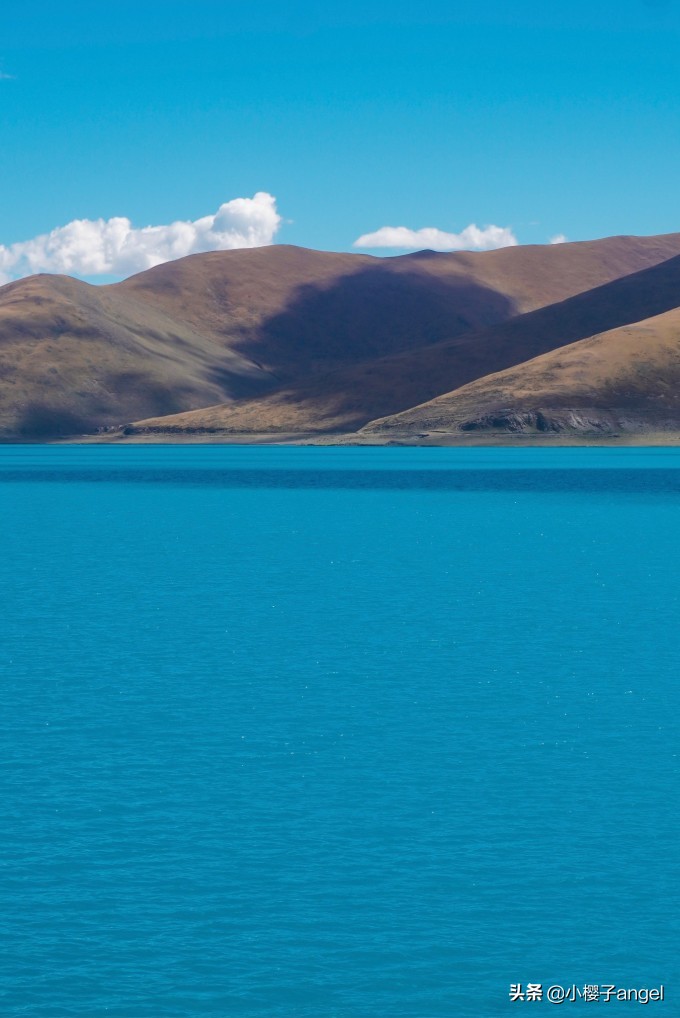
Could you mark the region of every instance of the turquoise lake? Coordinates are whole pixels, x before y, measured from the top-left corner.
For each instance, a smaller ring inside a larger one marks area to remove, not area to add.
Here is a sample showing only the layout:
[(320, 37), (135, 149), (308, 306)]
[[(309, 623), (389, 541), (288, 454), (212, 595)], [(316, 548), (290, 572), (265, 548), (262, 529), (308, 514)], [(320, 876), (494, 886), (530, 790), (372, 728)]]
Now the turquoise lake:
[[(678, 814), (680, 451), (672, 449), (369, 449), (141, 446), (0, 446), (0, 579), (1, 585), (0, 1012), (3, 1018), (465, 1018), (531, 1014), (680, 1015), (680, 825)], [(510, 1001), (510, 985), (666, 987), (662, 1003)]]

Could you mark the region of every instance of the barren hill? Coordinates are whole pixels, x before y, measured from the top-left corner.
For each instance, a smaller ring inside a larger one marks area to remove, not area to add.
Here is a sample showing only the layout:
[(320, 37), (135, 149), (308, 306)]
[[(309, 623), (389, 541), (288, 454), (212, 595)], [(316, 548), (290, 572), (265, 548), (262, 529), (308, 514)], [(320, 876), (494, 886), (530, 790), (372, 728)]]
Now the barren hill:
[(0, 288), (0, 433), (32, 438), (90, 431), (150, 412), (170, 413), (216, 400), (258, 392), (275, 384), (275, 380), (260, 367), (180, 319), (167, 316), (162, 309), (113, 287), (96, 287), (64, 276), (35, 276)]
[(284, 386), (260, 397), (173, 416), (140, 421), (130, 430), (156, 433), (194, 431), (233, 433), (356, 430), (376, 418), (393, 415), (476, 380), (600, 332), (661, 314), (680, 305), (680, 255), (562, 301), (480, 330), (471, 330), (452, 339), (337, 370), (313, 379), (305, 378), (296, 385)]
[(560, 431), (599, 432), (677, 429), (680, 422), (680, 307), (666, 313), (590, 337), (529, 360), (513, 368), (491, 374), (405, 412), (371, 422), (363, 431), (372, 434), (388, 432), (556, 432)]
[[(78, 434), (149, 418), (163, 418), (169, 430), (177, 426), (171, 415), (194, 411), (220, 417), (223, 427), (241, 430), (288, 427), (354, 427), (378, 416), (405, 409), (504, 365), (496, 357), (469, 374), (452, 372), (449, 348), (488, 335), (527, 314), (666, 261), (680, 252), (680, 234), (647, 238), (625, 237), (547, 247), (519, 247), (484, 253), (437, 254), (426, 252), (391, 258), (321, 252), (283, 246), (196, 255), (159, 266), (118, 284), (97, 287), (61, 276), (35, 276), (0, 287), (0, 433), (8, 440)], [(235, 413), (236, 426), (225, 419)]]

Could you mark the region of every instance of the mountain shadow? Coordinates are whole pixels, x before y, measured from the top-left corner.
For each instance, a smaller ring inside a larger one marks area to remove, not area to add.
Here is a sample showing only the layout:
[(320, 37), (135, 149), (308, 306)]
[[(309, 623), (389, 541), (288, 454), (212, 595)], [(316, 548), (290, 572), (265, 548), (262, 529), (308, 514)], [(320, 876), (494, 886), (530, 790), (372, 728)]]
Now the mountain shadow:
[(495, 290), (459, 276), (441, 277), (411, 269), (397, 272), (391, 267), (374, 264), (343, 276), (326, 285), (306, 284), (298, 287), (285, 309), (269, 317), (257, 328), (256, 333), (230, 343), (232, 348), (251, 358), (257, 353), (257, 360), (284, 383), (294, 379), (301, 381), (307, 373), (315, 374), (339, 367), (425, 347), (442, 340), (504, 321), (516, 314), (515, 302)]
[[(280, 390), (257, 399), (185, 413), (171, 418), (139, 421), (133, 430), (148, 431), (272, 432), (349, 431), (369, 424), (376, 430), (401, 424), (375, 420), (402, 412), (473, 381), (590, 336), (666, 312), (680, 304), (680, 255), (661, 263), (551, 305), (483, 328), (464, 328), (460, 310), (455, 321), (461, 331), (457, 336), (448, 332), (446, 340), (427, 344), (424, 335), (404, 349), (404, 334), (381, 337), (370, 348), (380, 350), (391, 344), (396, 350), (385, 356), (355, 353), (352, 364), (324, 372), (317, 361), (317, 376), (282, 386)], [(502, 313), (502, 304), (493, 300), (484, 308), (487, 295), (483, 288), (461, 286), (460, 291), (468, 300), (467, 307), (491, 315)], [(427, 320), (435, 337), (446, 328), (446, 308), (453, 319), (455, 305), (448, 291), (439, 295), (438, 315)], [(418, 288), (417, 283), (400, 306), (410, 307)], [(266, 324), (276, 335), (280, 320)], [(305, 300), (316, 301), (316, 295), (302, 294), (301, 307)], [(284, 317), (287, 330), (297, 310)], [(332, 293), (323, 309), (334, 306)], [(474, 321), (473, 313), (467, 312), (466, 322)]]

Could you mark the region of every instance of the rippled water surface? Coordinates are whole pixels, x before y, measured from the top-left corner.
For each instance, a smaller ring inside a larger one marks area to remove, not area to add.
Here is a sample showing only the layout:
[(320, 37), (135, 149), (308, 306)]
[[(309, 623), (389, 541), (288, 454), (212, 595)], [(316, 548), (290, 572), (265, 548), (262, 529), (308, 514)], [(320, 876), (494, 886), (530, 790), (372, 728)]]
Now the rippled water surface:
[[(666, 1003), (646, 1005), (643, 1014), (680, 1015), (678, 794), (680, 453), (673, 450), (505, 450), (7, 446), (0, 448), (1, 707), (0, 1014), (5, 1018), (458, 1018), (555, 1013), (546, 1001), (510, 1003), (510, 983), (666, 985)], [(629, 1014), (641, 1005), (610, 1002), (606, 1014)], [(569, 1003), (567, 1014), (605, 1006)]]

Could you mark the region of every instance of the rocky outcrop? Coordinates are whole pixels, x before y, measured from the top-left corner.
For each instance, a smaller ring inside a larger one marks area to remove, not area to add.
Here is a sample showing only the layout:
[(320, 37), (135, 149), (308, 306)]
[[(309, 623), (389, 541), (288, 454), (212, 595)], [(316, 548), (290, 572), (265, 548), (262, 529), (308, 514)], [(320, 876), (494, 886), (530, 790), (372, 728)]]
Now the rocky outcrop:
[(484, 415), (461, 423), (459, 427), (462, 432), (483, 431), (497, 431), (515, 433), (533, 431), (543, 433), (557, 433), (565, 431), (584, 432), (612, 432), (621, 428), (620, 422), (614, 414), (599, 411), (567, 410), (520, 410), (506, 409)]

